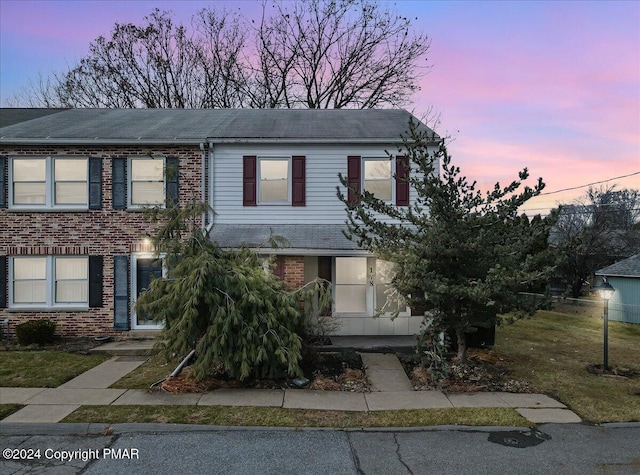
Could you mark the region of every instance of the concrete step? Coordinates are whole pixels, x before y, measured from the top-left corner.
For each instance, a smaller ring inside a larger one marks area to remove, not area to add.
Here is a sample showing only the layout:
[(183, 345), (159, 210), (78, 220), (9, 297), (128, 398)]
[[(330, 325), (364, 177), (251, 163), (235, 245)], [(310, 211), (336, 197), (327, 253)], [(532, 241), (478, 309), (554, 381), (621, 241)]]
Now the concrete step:
[(155, 352), (153, 348), (158, 341), (157, 339), (132, 339), (126, 340), (108, 342), (92, 349), (88, 352), (96, 354), (104, 354), (112, 356), (148, 356), (154, 354)]

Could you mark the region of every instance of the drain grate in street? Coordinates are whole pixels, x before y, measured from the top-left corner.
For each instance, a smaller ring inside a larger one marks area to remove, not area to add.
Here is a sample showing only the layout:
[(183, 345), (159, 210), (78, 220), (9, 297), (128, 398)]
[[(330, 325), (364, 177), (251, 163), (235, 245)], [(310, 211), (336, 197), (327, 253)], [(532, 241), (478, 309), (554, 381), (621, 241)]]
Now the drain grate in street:
[(536, 430), (531, 431), (501, 431), (489, 433), (488, 441), (509, 447), (522, 448), (532, 447), (538, 445), (547, 440), (552, 438), (548, 435)]

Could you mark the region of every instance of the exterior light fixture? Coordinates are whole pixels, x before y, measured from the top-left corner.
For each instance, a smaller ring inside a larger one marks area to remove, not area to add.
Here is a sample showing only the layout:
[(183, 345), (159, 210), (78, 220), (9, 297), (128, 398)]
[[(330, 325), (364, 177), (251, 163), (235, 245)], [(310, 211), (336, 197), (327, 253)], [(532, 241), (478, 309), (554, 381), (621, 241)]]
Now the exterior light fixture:
[(600, 285), (592, 288), (592, 290), (597, 290), (604, 302), (604, 345), (603, 349), (604, 359), (603, 370), (606, 371), (608, 370), (608, 309), (609, 301), (613, 295), (615, 291), (614, 287), (609, 284), (605, 279)]

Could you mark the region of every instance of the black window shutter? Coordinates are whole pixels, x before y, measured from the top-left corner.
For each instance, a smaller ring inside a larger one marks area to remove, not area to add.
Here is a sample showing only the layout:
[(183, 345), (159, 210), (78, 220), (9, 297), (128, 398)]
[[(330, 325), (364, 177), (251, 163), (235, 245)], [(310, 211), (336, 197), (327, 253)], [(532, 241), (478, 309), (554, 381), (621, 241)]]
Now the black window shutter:
[(7, 266), (7, 260), (8, 260), (7, 256), (0, 256), (0, 308), (7, 308), (7, 283), (8, 279)]
[(126, 158), (112, 158), (112, 205), (113, 209), (126, 209), (127, 205), (127, 193)]
[(257, 172), (257, 156), (243, 156), (243, 206), (256, 206), (257, 204), (256, 178)]
[(332, 283), (332, 257), (320, 256), (318, 259), (318, 277)]
[(168, 157), (165, 162), (166, 172), (165, 170), (166, 188), (166, 196), (167, 206), (174, 206), (178, 204), (179, 180), (179, 160), (175, 157)]
[(409, 161), (407, 157), (399, 156), (396, 159), (396, 206), (409, 206)]
[(114, 258), (114, 329), (121, 330), (129, 330), (129, 268), (128, 270), (129, 258), (127, 255), (116, 255)]
[(0, 156), (0, 208), (7, 208), (7, 172), (8, 162), (7, 157)]
[(306, 206), (306, 156), (292, 156), (292, 206)]
[[(332, 279), (332, 266), (333, 258), (329, 256), (318, 256), (318, 278), (326, 280), (325, 286), (330, 290)], [(319, 315), (326, 316), (331, 315), (331, 303), (325, 308), (319, 310)]]
[(94, 308), (103, 306), (103, 256), (89, 256), (89, 307)]
[(348, 156), (347, 171), (348, 176), (347, 180), (348, 182), (348, 203), (353, 203), (354, 205), (357, 201), (357, 196), (361, 189), (361, 156)]
[(94, 210), (100, 210), (102, 207), (102, 157), (89, 157), (89, 209)]

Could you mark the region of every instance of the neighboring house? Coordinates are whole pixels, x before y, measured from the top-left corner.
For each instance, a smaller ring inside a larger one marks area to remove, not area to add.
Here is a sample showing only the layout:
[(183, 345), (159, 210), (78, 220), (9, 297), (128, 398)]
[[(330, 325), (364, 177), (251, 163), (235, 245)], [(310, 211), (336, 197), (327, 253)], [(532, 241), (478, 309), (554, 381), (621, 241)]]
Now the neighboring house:
[[(405, 110), (247, 110), (73, 109), (0, 128), (0, 320), (8, 317), (12, 324), (45, 316), (55, 320), (64, 335), (112, 335), (115, 331), (157, 328), (146, 316), (135, 314), (135, 299), (151, 280), (163, 274), (162, 261), (156, 259), (144, 236), (153, 235), (155, 228), (142, 211), (149, 206), (163, 206), (168, 199), (183, 203), (194, 198), (209, 202), (216, 215), (203, 217), (203, 224), (211, 227), (211, 236), (224, 248), (251, 247), (264, 254), (278, 253), (276, 274), (295, 287), (321, 276), (332, 283), (339, 334), (362, 335), (417, 334), (422, 318), (405, 307), (395, 321), (388, 317), (371, 318), (386, 299), (385, 290), (393, 272), (391, 263), (380, 261), (344, 237), (346, 214), (343, 203), (337, 199), (338, 173), (347, 176), (352, 188), (367, 189), (398, 206), (406, 206), (416, 197), (402, 177), (406, 159), (401, 156), (388, 157), (386, 150), (395, 154), (412, 116)], [(289, 244), (277, 250), (268, 248), (269, 237), (280, 236)], [(400, 180), (391, 178), (394, 171), (400, 171)]]
[(640, 324), (640, 254), (635, 255), (620, 261), (612, 265), (596, 271), (596, 276), (605, 277), (607, 281), (615, 290), (609, 302), (609, 319), (631, 323), (636, 323)]

